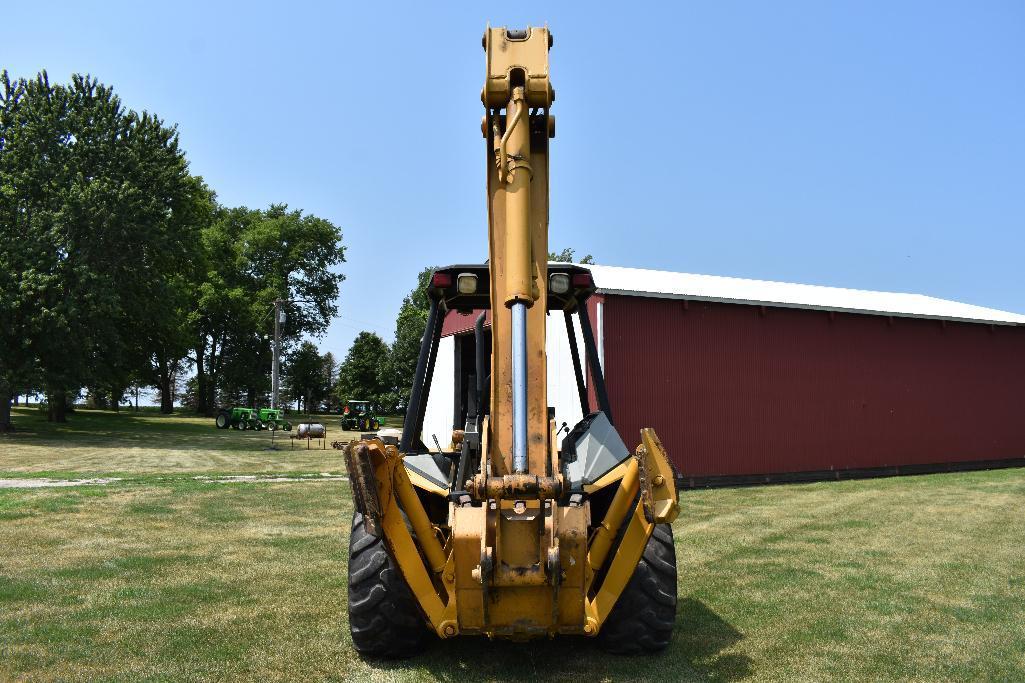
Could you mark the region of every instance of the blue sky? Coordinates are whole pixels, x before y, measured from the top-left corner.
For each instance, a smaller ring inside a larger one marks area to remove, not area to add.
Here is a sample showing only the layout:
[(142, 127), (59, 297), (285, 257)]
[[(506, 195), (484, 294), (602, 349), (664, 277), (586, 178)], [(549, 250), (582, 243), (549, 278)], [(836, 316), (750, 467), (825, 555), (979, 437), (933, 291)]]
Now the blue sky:
[(10, 3), (5, 7), (0, 66), (22, 77), (46, 68), (55, 81), (86, 71), (113, 86), (130, 108), (151, 110), (178, 126), (194, 173), (204, 176), (225, 204), (259, 207), (282, 201), (340, 224), (348, 250), (339, 317), (320, 344), (342, 356), (359, 329), (373, 329), (390, 341), (397, 306), (424, 265), (481, 260), (486, 256), (485, 156), (479, 129), (484, 60), (479, 40), (485, 25), (549, 24), (556, 41), (551, 55), (558, 127), (552, 150), (551, 245), (594, 254), (599, 263), (871, 289), (916, 292), (1025, 313), (1025, 3), (989, 2), (903, 2), (509, 3), (525, 10), (516, 13), (479, 3), (193, 3)]

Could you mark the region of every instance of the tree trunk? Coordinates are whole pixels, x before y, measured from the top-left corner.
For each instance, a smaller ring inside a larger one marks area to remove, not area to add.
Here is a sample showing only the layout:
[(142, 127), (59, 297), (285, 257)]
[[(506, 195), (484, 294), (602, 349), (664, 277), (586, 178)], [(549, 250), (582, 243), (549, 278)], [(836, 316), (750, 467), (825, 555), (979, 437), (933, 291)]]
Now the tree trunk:
[(11, 420), (11, 402), (13, 397), (16, 406), (17, 404), (17, 396), (12, 394), (12, 390), (10, 386), (7, 382), (0, 382), (0, 433), (13, 431), (13, 426)]
[(58, 391), (48, 394), (48, 422), (67, 423), (66, 414), (66, 391)]
[[(197, 373), (197, 412), (209, 417), (213, 417), (217, 409), (216, 396), (218, 373), (219, 369), (217, 360), (218, 340), (216, 335), (210, 338), (209, 355), (206, 354), (207, 341), (204, 337), (196, 349)], [(209, 365), (204, 364), (209, 356)]]
[[(218, 356), (219, 342), (223, 340), (217, 335), (212, 335), (210, 343), (210, 351), (209, 355), (210, 363), (207, 369), (207, 378), (206, 411), (204, 414), (208, 417), (213, 417), (217, 409), (217, 392), (221, 358)], [(223, 344), (220, 344), (221, 356), (223, 356)]]
[(205, 371), (204, 359), (205, 353), (205, 341), (195, 348), (196, 376), (196, 412), (200, 414), (206, 414), (208, 410), (207, 397), (207, 379)]
[(158, 389), (161, 397), (160, 412), (164, 414), (172, 414), (174, 407), (173, 380), (170, 374), (162, 371), (160, 377)]
[(216, 377), (211, 375), (207, 383), (206, 406), (206, 410), (204, 414), (208, 417), (213, 417), (215, 414), (217, 405), (216, 396)]
[(246, 405), (255, 408), (256, 406), (256, 395), (257, 393), (255, 388), (251, 387), (247, 389), (247, 394)]
[[(170, 364), (162, 358), (158, 358), (158, 382), (157, 387), (160, 394), (160, 412), (163, 414), (169, 414), (173, 412), (173, 401), (174, 399), (172, 389), (173, 379)], [(136, 402), (138, 405), (138, 387), (136, 387)]]

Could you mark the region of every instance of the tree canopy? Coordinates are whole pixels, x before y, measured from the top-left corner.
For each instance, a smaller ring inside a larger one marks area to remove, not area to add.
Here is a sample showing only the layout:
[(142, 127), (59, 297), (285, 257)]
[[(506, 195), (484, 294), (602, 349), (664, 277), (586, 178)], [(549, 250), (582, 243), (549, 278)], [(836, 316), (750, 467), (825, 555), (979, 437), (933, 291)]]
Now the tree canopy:
[(430, 305), (427, 291), (430, 279), (435, 267), (424, 268), (418, 275), (416, 285), (403, 300), (397, 316), (394, 339), (391, 348), (387, 371), (388, 396), (386, 401), (392, 410), (406, 400), (412, 386), (422, 338), (425, 331)]
[(370, 401), (377, 405), (384, 405), (389, 398), (391, 388), (387, 376), (389, 348), (380, 336), (372, 332), (362, 331), (356, 337), (339, 369), (336, 394), (341, 404), (353, 399)]
[(595, 262), (593, 257), (590, 253), (583, 257), (577, 262), (574, 257), (576, 251), (572, 248), (565, 248), (559, 252), (549, 252), (548, 260), (551, 262), (558, 262), (586, 264), (594, 264)]
[[(14, 323), (4, 338), (3, 393), (0, 403), (8, 407), (10, 388), (34, 374), (50, 398), (51, 418), (62, 421), (65, 395), (87, 385), (104, 385), (118, 395), (148, 363), (149, 354), (138, 334), (154, 315), (154, 302), (167, 294), (174, 274), (188, 268), (199, 229), (197, 206), (205, 190), (201, 180), (189, 176), (188, 164), (178, 142), (177, 130), (153, 115), (127, 109), (109, 87), (88, 76), (75, 75), (69, 84), (51, 84), (45, 71), (33, 79), (12, 80), (6, 71), (0, 73), (0, 226), (0, 266), (4, 270), (1, 317)], [(9, 426), (9, 413), (5, 410), (0, 422)]]
[(285, 322), (281, 327), (282, 353), (287, 354), (306, 335), (323, 334), (336, 312), (340, 284), (345, 277), (334, 269), (345, 261), (340, 230), (327, 220), (303, 214), (284, 205), (274, 205), (264, 212), (245, 208), (221, 209), (202, 234), (205, 267), (197, 286), (195, 309), (196, 330), (192, 359), (197, 369), (197, 411), (212, 415), (219, 401), (251, 404), (270, 389), (271, 337), (273, 322), (270, 311), (276, 298), (284, 299)]
[(327, 220), (276, 203), (265, 210), (217, 206), (215, 193), (191, 173), (176, 130), (151, 113), (128, 109), (110, 87), (89, 76), (73, 75), (69, 83), (51, 83), (45, 71), (30, 79), (15, 79), (0, 71), (0, 326), (0, 431), (10, 427), (10, 398), (17, 390), (36, 386), (47, 395), (52, 419), (62, 421), (66, 401), (88, 386), (91, 397), (110, 396), (116, 406), (128, 386), (157, 385), (164, 410), (171, 411), (172, 385), (191, 361), (196, 371), (195, 407), (209, 413), (219, 400), (252, 402), (269, 388), (271, 305), (276, 298), (284, 299), (287, 320), (282, 330), (285, 353), (291, 353), (305, 336), (323, 334), (336, 312), (344, 251), (339, 228)]

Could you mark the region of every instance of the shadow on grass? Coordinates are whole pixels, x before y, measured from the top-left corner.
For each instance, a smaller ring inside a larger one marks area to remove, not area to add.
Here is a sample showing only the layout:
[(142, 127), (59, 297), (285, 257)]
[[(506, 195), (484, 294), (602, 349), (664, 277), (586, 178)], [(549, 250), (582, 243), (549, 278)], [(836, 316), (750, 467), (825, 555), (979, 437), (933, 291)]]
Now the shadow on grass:
[(674, 637), (666, 651), (660, 654), (644, 656), (618, 656), (605, 653), (594, 640), (582, 637), (568, 637), (519, 643), (475, 637), (465, 637), (446, 642), (434, 642), (427, 652), (415, 658), (400, 661), (366, 660), (367, 665), (379, 670), (404, 671), (425, 671), (439, 681), (483, 680), (543, 680), (570, 681), (611, 679), (616, 680), (678, 680), (733, 681), (744, 679), (752, 674), (752, 661), (746, 655), (721, 652), (743, 639), (743, 635), (698, 599), (685, 599), (679, 603)]
[(670, 648), (675, 648), (703, 680), (724, 681), (740, 680), (752, 674), (752, 660), (745, 654), (721, 653), (743, 639), (743, 634), (698, 599), (684, 599), (678, 606), (675, 638)]

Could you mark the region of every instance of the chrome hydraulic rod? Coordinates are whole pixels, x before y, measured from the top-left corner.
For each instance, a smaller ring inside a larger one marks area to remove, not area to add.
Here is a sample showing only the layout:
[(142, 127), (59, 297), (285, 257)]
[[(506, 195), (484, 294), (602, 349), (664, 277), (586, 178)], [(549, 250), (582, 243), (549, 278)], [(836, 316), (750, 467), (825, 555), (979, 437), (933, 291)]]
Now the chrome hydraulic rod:
[(513, 468), (515, 473), (526, 473), (528, 466), (527, 441), (527, 395), (526, 320), (526, 303), (516, 301), (511, 307), (512, 356), (511, 360), (512, 372), (512, 418), (513, 422), (512, 441)]

